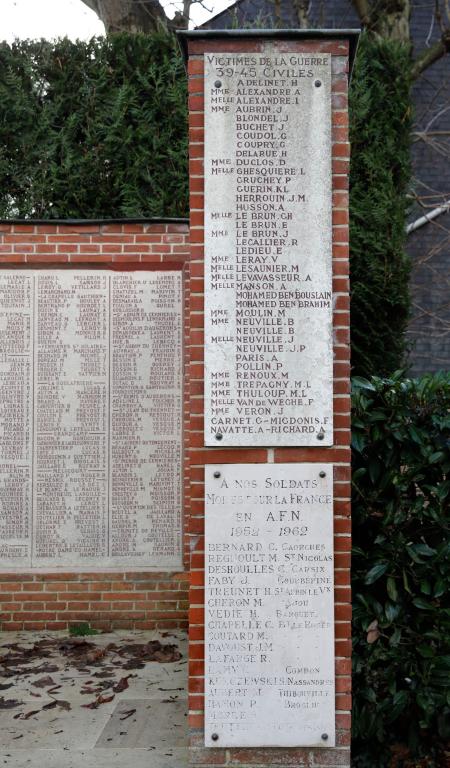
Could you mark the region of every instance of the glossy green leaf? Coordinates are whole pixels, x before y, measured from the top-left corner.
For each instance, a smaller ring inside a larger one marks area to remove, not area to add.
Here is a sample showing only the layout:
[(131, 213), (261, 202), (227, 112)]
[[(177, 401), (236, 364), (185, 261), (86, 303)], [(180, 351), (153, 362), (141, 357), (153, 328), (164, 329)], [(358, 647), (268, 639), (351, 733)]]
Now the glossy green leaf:
[(398, 595), (398, 593), (395, 579), (392, 577), (388, 577), (386, 582), (387, 592), (389, 596), (393, 602), (396, 602)]
[(385, 574), (389, 566), (388, 563), (381, 563), (376, 565), (372, 568), (369, 571), (366, 575), (365, 579), (365, 583), (368, 585), (372, 584)]
[(428, 601), (423, 598), (419, 597), (415, 597), (412, 601), (413, 605), (422, 610), (431, 610), (433, 609), (433, 605)]

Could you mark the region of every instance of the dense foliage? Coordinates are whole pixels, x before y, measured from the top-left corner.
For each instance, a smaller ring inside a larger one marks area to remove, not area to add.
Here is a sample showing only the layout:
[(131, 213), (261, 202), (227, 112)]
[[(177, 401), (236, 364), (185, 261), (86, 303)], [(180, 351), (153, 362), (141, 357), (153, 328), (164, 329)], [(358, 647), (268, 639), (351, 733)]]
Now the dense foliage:
[[(188, 215), (186, 81), (181, 55), (173, 35), (162, 31), (148, 36), (124, 34), (74, 43), (69, 41), (0, 43), (0, 218), (66, 218), (184, 216)], [(405, 330), (409, 306), (408, 286), (409, 264), (404, 252), (406, 205), (405, 193), (410, 177), (409, 151), (411, 115), (408, 50), (395, 43), (381, 42), (363, 36), (354, 72), (351, 91), (351, 130), (352, 152), (351, 183), (352, 359), (356, 375), (388, 375), (402, 364)]]
[(402, 366), (405, 348), (404, 334), (409, 314), (409, 260), (404, 251), (407, 202), (406, 194), (411, 175), (410, 158), (411, 103), (410, 94), (410, 53), (408, 48), (395, 43), (382, 41), (363, 35), (355, 66), (350, 96), (350, 135), (352, 146), (350, 216), (351, 272), (352, 364), (355, 375), (388, 375)]
[[(354, 765), (360, 768), (384, 768), (388, 766), (446, 766), (450, 764), (450, 605), (448, 600), (450, 584), (450, 378), (448, 373), (410, 381), (396, 375), (391, 380), (355, 378), (353, 400), (353, 529), (354, 545), (353, 568), (354, 630)], [(413, 755), (433, 757), (430, 762), (421, 762)]]
[(187, 214), (187, 117), (185, 72), (176, 40), (169, 33), (159, 32), (151, 36), (123, 34), (74, 43), (68, 40), (0, 43), (0, 217), (74, 218), (160, 216), (182, 216)]

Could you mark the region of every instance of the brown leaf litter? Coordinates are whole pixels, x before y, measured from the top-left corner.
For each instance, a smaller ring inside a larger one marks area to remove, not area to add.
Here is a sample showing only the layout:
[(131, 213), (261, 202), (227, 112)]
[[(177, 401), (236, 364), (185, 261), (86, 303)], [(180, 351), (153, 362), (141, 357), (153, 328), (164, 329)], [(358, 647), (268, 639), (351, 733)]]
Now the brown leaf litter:
[[(40, 712), (57, 708), (68, 712), (71, 708), (70, 703), (53, 696), (62, 686), (57, 684), (49, 673), (68, 669), (68, 665), (73, 665), (78, 671), (90, 673), (90, 667), (98, 668), (91, 676), (96, 679), (83, 682), (80, 693), (95, 696), (92, 702), (80, 706), (90, 709), (96, 709), (103, 704), (113, 700), (116, 693), (120, 693), (129, 687), (128, 679), (138, 676), (134, 674), (122, 676), (117, 680), (116, 676), (119, 670), (129, 670), (143, 668), (148, 662), (171, 663), (178, 661), (183, 657), (176, 644), (163, 644), (156, 640), (145, 643), (129, 643), (121, 645), (110, 643), (103, 648), (83, 638), (46, 638), (35, 642), (31, 647), (23, 647), (17, 642), (4, 645), (1, 650), (7, 649), (7, 653), (0, 656), (0, 675), (6, 678), (26, 679), (32, 675), (44, 674), (44, 676), (30, 683), (34, 688), (45, 689), (45, 694), (53, 699), (39, 709), (14, 715), (14, 719), (22, 719), (26, 720)], [(21, 706), (23, 702), (16, 699), (6, 699), (0, 696), (0, 710), (11, 709)], [(60, 654), (66, 663), (62, 666), (54, 662)], [(0, 685), (0, 690), (5, 690), (13, 686), (13, 683)], [(37, 697), (41, 695), (30, 690), (32, 696)], [(105, 695), (106, 691), (112, 691), (111, 695)]]

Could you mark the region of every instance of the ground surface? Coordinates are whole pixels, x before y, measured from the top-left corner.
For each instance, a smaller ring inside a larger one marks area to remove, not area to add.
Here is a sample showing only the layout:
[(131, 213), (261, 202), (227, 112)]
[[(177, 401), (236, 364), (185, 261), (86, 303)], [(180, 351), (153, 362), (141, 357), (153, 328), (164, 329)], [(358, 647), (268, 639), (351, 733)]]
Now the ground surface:
[[(187, 710), (186, 695), (187, 671), (186, 636), (179, 632), (164, 636), (154, 632), (119, 632), (69, 639), (66, 633), (2, 633), (0, 640), (0, 768), (126, 768), (183, 768), (188, 765), (187, 748)], [(162, 643), (162, 651), (154, 641)]]

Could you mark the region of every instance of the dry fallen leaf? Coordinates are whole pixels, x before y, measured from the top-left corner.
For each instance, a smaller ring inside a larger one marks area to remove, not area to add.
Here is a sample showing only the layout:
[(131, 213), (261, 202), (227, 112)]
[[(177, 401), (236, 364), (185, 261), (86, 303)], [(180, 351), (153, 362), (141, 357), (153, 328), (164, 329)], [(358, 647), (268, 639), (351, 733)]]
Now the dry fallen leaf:
[(57, 702), (56, 700), (52, 700), (52, 701), (46, 704), (42, 707), (42, 711), (44, 711), (52, 709), (57, 706)]
[(43, 677), (31, 683), (34, 687), (42, 688), (47, 687), (55, 686), (56, 684), (52, 677), (48, 675), (49, 676)]
[(71, 703), (65, 700), (57, 700), (57, 704), (59, 707), (61, 709), (65, 711), (70, 711), (71, 709)]
[(18, 718), (18, 719), (27, 720), (34, 715), (38, 714), (41, 710), (32, 710), (34, 711), (30, 711), (27, 713), (21, 713)]
[(120, 717), (120, 720), (123, 721), (127, 719), (133, 715), (136, 711), (136, 708), (132, 708), (134, 709), (127, 710), (119, 714), (124, 715), (123, 717)]
[(136, 675), (127, 675), (129, 676), (122, 677), (117, 684), (113, 687), (113, 691), (117, 693), (121, 692), (129, 688), (128, 679), (132, 677), (136, 677)]
[(92, 709), (96, 709), (102, 704), (107, 703), (113, 700), (115, 696), (115, 694), (111, 694), (113, 695), (105, 697), (101, 695), (100, 695), (96, 697), (95, 701), (88, 703), (90, 704), (80, 705), (84, 708)]
[(8, 709), (13, 708), (23, 703), (18, 700), (12, 699), (8, 700), (3, 698), (5, 697), (0, 697), (0, 709)]
[(380, 632), (378, 628), (378, 621), (374, 619), (369, 625), (367, 629), (367, 644), (373, 644), (380, 636)]

